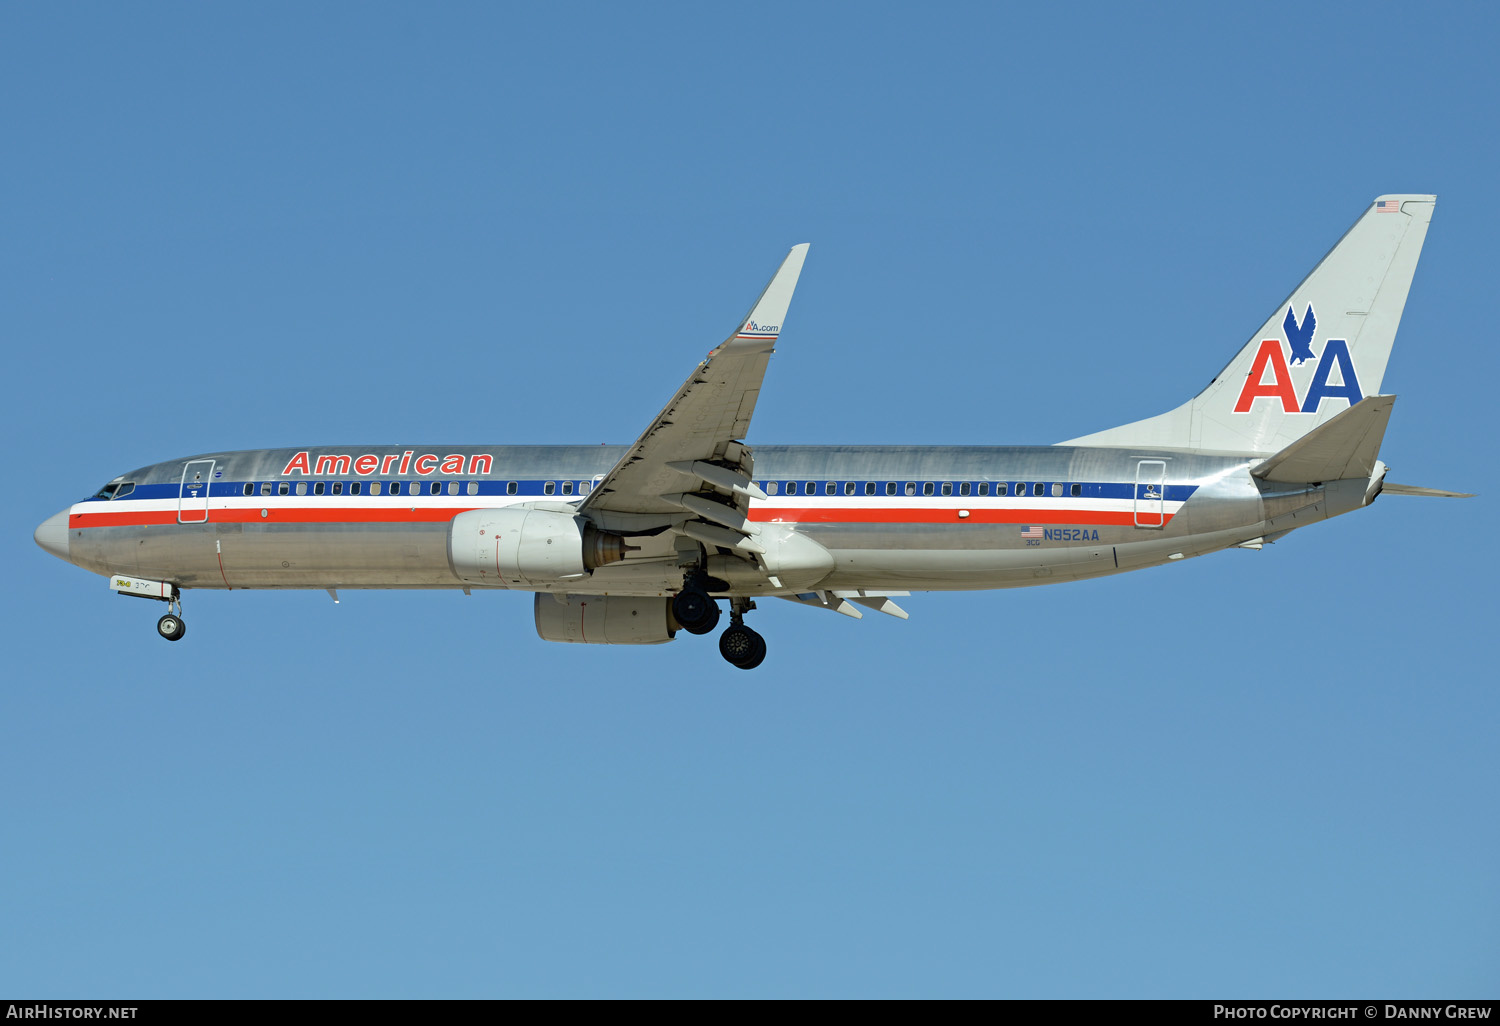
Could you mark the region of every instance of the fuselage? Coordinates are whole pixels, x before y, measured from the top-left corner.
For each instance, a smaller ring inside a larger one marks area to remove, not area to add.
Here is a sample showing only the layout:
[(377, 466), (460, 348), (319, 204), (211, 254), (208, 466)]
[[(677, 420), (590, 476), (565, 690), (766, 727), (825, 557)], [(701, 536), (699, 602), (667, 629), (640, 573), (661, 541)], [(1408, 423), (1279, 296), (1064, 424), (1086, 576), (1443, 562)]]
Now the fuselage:
[[(739, 595), (790, 594), (805, 588), (939, 590), (1007, 588), (1102, 576), (1246, 544), (1364, 505), (1378, 491), (1379, 479), (1291, 487), (1259, 481), (1248, 472), (1261, 456), (1093, 447), (762, 446), (755, 448), (754, 481), (767, 496), (750, 503), (749, 518), (763, 535), (809, 540), (828, 554), (810, 560), (789, 555), (780, 574), (740, 573), (745, 561), (709, 550), (707, 568)], [(36, 534), (45, 549), (93, 572), (165, 581), (184, 589), (468, 588), (507, 585), (461, 577), (454, 560), (452, 523), (466, 511), (518, 506), (569, 513), (626, 453), (623, 446), (458, 446), (402, 445), (213, 452), (132, 470), (48, 521)], [(681, 543), (672, 532), (625, 532), (631, 548), (623, 558), (566, 580), (530, 583), (525, 590), (615, 595), (669, 595), (682, 587)]]

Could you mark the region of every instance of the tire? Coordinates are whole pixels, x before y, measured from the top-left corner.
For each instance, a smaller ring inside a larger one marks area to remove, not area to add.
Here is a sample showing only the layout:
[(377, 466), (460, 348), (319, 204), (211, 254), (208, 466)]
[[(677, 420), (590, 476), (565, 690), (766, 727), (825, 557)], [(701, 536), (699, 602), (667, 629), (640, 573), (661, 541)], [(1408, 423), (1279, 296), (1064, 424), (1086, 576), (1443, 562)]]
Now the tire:
[(743, 624), (729, 627), (720, 637), (719, 648), (722, 656), (733, 665), (742, 669), (752, 669), (760, 665), (766, 656), (767, 646), (763, 637)]
[(695, 589), (684, 589), (672, 599), (672, 612), (674, 617), (684, 630), (696, 635), (711, 633), (716, 627), (720, 617), (720, 611), (716, 602), (705, 592)]
[(169, 641), (178, 641), (185, 635), (185, 624), (180, 617), (170, 613), (162, 616), (158, 621), (157, 629), (160, 636)]

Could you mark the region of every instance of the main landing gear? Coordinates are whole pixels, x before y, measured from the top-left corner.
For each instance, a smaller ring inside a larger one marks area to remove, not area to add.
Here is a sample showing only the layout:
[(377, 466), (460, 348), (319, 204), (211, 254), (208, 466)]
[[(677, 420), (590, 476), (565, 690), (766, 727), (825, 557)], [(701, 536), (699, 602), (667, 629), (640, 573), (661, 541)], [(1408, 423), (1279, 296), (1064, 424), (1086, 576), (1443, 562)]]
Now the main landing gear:
[[(710, 634), (719, 622), (721, 613), (716, 601), (709, 594), (709, 590), (727, 590), (727, 584), (697, 573), (685, 579), (683, 589), (672, 599), (672, 614), (684, 630), (696, 635)], [(763, 662), (767, 653), (767, 646), (763, 636), (743, 624), (744, 614), (756, 606), (749, 598), (730, 598), (731, 626), (720, 636), (719, 647), (721, 655), (734, 666), (746, 670), (755, 668)]]

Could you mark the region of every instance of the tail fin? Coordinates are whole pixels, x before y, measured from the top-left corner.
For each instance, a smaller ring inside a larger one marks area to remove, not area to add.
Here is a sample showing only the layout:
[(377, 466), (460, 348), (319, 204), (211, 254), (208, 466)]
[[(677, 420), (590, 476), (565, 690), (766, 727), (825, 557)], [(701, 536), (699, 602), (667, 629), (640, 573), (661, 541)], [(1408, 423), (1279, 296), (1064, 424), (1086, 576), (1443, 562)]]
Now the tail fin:
[(1380, 196), (1262, 326), (1222, 372), (1193, 400), (1162, 415), (1077, 438), (1061, 444), (1150, 448), (1174, 448), (1249, 453), (1275, 453), (1379, 390), (1437, 197), (1427, 195)]

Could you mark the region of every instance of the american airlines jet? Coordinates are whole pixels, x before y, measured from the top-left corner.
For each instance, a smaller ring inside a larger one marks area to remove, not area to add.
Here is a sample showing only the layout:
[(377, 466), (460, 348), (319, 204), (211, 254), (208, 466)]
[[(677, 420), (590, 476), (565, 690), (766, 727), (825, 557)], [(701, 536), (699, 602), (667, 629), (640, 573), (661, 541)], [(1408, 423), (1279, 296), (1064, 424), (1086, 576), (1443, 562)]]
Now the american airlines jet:
[(704, 359), (629, 446), (358, 445), (211, 453), (157, 463), (121, 475), (38, 526), (34, 538), (45, 551), (108, 578), (111, 590), (167, 603), (156, 629), (168, 641), (184, 637), (180, 595), (188, 589), (327, 589), (507, 589), (533, 592), (536, 630), (544, 640), (596, 644), (654, 644), (715, 630), (725, 605), (731, 622), (718, 641), (724, 659), (748, 670), (765, 659), (766, 641), (743, 621), (759, 600), (777, 598), (860, 618), (862, 608), (906, 618), (895, 600), (913, 591), (993, 589), (1073, 581), (1154, 566), (1234, 547), (1257, 549), (1293, 530), (1369, 505), (1380, 493), (1451, 496), (1456, 493), (1386, 483), (1379, 449), (1395, 399), (1379, 390), (1436, 200), (1432, 195), (1380, 196), (1196, 398), (1154, 417), (1044, 447), (750, 446), (751, 418), (808, 249), (795, 245), (739, 327)]

